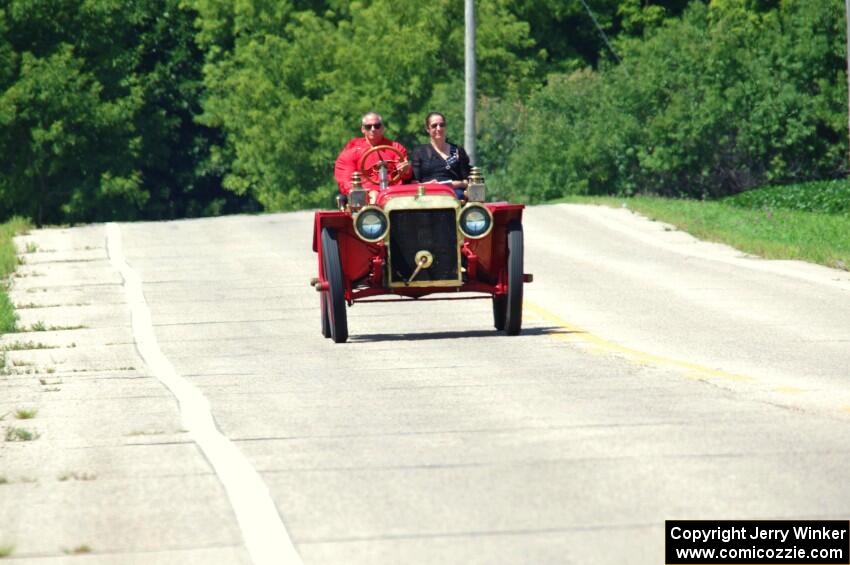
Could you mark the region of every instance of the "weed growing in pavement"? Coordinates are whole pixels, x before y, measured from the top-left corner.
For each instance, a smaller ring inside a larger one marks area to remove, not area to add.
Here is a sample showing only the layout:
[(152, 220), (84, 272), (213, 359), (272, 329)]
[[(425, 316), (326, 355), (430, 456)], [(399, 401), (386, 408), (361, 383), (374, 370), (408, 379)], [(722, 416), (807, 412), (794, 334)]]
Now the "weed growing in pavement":
[(159, 430), (134, 430), (126, 434), (126, 435), (131, 437), (135, 436), (156, 435), (161, 435), (165, 434), (165, 431)]
[(9, 482), (7, 478), (4, 476), (0, 476), (0, 484), (6, 484)]
[(10, 556), (14, 551), (14, 546), (12, 545), (4, 545), (0, 546), (0, 558), (4, 558)]
[(54, 307), (59, 307), (63, 305), (59, 304), (38, 304), (32, 302), (28, 303), (23, 303), (15, 304), (14, 308), (19, 310), (22, 309), (51, 308)]
[[(36, 350), (39, 349), (57, 349), (59, 346), (50, 345), (38, 342), (28, 341), (26, 342), (12, 342), (2, 347), (2, 351)], [(76, 347), (73, 343), (72, 346)]]
[(38, 409), (17, 409), (14, 414), (16, 419), (22, 420), (31, 419), (35, 418), (38, 412)]
[(33, 242), (28, 242), (26, 245), (26, 253), (35, 253), (39, 248), (37, 244)]
[(21, 266), (26, 264), (26, 261), (24, 257), (22, 256), (18, 256), (16, 260), (18, 266)]
[(55, 331), (61, 331), (83, 329), (87, 327), (83, 325), (46, 325), (43, 321), (39, 321), (28, 327), (22, 327), (17, 330), (20, 332), (32, 332)]
[(66, 472), (58, 476), (56, 480), (62, 481), (62, 482), (71, 480), (84, 481), (89, 481), (94, 480), (97, 478), (95, 474), (91, 473), (70, 472)]
[(41, 436), (36, 432), (31, 431), (24, 428), (12, 427), (6, 428), (5, 439), (6, 442), (23, 442), (32, 441), (37, 439)]
[(48, 326), (47, 331), (63, 331), (72, 330), (85, 329), (88, 327), (84, 325), (72, 325), (62, 326), (54, 325), (52, 326)]
[(63, 549), (64, 554), (73, 555), (86, 554), (91, 553), (92, 549), (87, 545), (83, 544), (70, 549), (68, 548)]

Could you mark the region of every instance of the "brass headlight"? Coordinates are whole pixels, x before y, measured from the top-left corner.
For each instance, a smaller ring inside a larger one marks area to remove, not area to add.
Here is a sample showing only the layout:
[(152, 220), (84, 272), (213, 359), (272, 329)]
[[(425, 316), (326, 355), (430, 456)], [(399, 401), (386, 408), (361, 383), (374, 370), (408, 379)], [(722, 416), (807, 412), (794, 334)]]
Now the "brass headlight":
[(389, 224), (387, 216), (379, 207), (369, 206), (362, 209), (356, 216), (354, 220), (354, 226), (356, 234), (363, 240), (371, 243), (379, 241), (384, 238), (388, 230)]
[(470, 203), (465, 206), (461, 212), (459, 219), (459, 226), (461, 231), (465, 237), (473, 239), (483, 238), (490, 233), (493, 225), (493, 220), (492, 213), (484, 206), (477, 204)]

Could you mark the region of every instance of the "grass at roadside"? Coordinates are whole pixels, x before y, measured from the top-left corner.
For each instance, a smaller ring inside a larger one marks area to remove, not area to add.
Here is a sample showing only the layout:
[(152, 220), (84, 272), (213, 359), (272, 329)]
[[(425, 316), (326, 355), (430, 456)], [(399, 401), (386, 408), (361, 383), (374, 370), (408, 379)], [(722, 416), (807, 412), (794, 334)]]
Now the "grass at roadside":
[(747, 191), (730, 197), (724, 198), (722, 202), (739, 207), (754, 209), (784, 209), (850, 216), (850, 182), (845, 179), (814, 181), (789, 185), (769, 186)]
[(0, 225), (0, 334), (14, 331), (16, 320), (13, 306), (8, 298), (7, 289), (7, 279), (14, 271), (18, 264), (16, 253), (12, 239), (15, 235), (25, 232), (29, 227), (28, 221), (18, 218), (13, 219)]
[(749, 209), (718, 202), (709, 202), (651, 197), (618, 198), (612, 197), (569, 197), (558, 201), (565, 202), (605, 205), (615, 207), (626, 207), (647, 217), (674, 225), (700, 239), (725, 243), (746, 252), (773, 259), (798, 259), (850, 271), (850, 220), (848, 216), (782, 209)]

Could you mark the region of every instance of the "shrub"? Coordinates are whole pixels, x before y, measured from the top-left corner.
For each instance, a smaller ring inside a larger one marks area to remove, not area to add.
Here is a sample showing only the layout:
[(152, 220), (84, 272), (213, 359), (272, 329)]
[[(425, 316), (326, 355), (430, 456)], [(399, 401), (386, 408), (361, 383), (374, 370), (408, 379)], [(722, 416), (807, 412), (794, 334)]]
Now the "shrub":
[(724, 199), (724, 203), (731, 204), (742, 208), (761, 209), (787, 209), (850, 216), (850, 182), (843, 180), (817, 181), (781, 186), (774, 186), (749, 191)]

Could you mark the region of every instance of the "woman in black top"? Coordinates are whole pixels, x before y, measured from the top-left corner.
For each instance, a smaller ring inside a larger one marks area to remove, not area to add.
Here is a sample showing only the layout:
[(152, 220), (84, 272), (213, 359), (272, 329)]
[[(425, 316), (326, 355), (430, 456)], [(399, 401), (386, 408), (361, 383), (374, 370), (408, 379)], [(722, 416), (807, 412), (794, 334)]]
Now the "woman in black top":
[(458, 199), (463, 198), (470, 173), (470, 164), (468, 155), (462, 147), (448, 142), (445, 135), (446, 121), (444, 115), (438, 112), (430, 112), (425, 121), (426, 130), (430, 137), (430, 143), (421, 145), (415, 148), (412, 155), (412, 161), (415, 179), (419, 182), (437, 182), (450, 185), (454, 188)]

